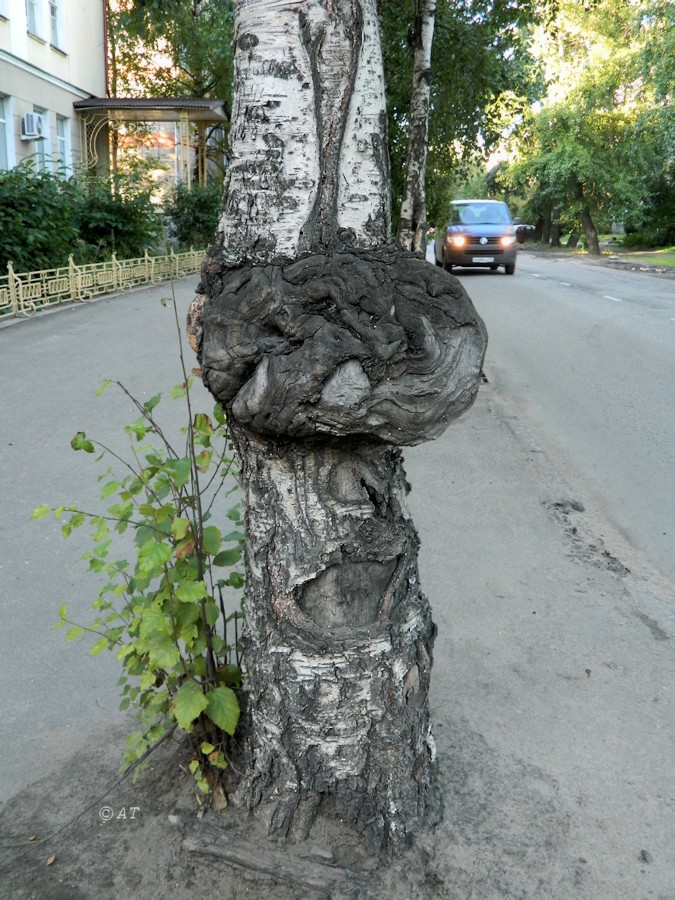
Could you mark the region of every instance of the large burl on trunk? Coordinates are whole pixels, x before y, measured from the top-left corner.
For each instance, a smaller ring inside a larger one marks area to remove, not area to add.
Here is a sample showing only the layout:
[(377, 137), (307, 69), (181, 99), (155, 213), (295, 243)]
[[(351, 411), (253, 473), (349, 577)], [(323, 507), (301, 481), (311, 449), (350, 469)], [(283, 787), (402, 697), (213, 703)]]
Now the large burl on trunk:
[(205, 384), (227, 409), (240, 458), (247, 541), (246, 674), (249, 697), (250, 770), (242, 792), (250, 807), (266, 806), (272, 831), (306, 833), (317, 810), (329, 806), (364, 832), (372, 849), (382, 853), (404, 845), (421, 825), (435, 823), (440, 816), (428, 698), (435, 627), (417, 575), (418, 538), (405, 506), (406, 484), (399, 447), (433, 438), (474, 401), (486, 342), (482, 323), (455, 278), (398, 248), (378, 250), (339, 250), (329, 254), (313, 254), (284, 265), (223, 267), (216, 248), (204, 268), (198, 335)]
[(245, 738), (250, 760), (238, 797), (267, 817), (272, 833), (306, 836), (318, 811), (332, 811), (364, 832), (370, 849), (385, 856), (407, 845), (418, 828), (436, 823), (441, 815), (428, 697), (435, 627), (417, 575), (418, 538), (405, 506), (406, 484), (400, 448), (433, 438), (473, 403), (486, 343), (484, 326), (455, 278), (407, 252), (390, 246), (384, 83), (375, 0), (235, 0), (235, 87), (228, 172), (218, 237), (205, 262), (199, 294), (190, 311), (188, 329), (209, 389), (225, 406), (239, 456), (246, 528), (246, 599), (245, 672), (248, 695)]

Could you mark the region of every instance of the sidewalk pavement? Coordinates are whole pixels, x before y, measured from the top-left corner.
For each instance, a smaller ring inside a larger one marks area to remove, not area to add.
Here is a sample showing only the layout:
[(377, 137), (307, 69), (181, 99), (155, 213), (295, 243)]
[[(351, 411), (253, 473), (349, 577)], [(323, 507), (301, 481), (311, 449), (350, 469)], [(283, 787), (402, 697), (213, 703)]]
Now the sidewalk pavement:
[[(406, 451), (406, 469), (412, 485), (410, 505), (421, 539), (420, 573), (439, 628), (433, 675), (432, 702), (446, 809), (445, 821), (425, 843), (432, 857), (423, 868), (400, 864), (386, 887), (374, 888), (371, 897), (537, 900), (675, 900), (675, 771), (673, 751), (674, 591), (648, 573), (631, 571), (605, 548), (594, 523), (502, 398), (486, 383), (474, 407), (436, 442)], [(161, 757), (136, 785), (119, 785), (106, 801), (116, 809), (141, 803), (140, 818), (99, 824), (100, 796), (113, 781), (126, 723), (116, 710), (115, 661), (89, 658), (49, 631), (64, 593), (82, 594), (77, 548), (26, 519), (35, 505), (96, 495), (97, 484), (67, 446), (76, 429), (113, 435), (128, 419), (124, 402), (93, 400), (98, 382), (122, 374), (130, 389), (150, 394), (177, 382), (172, 326), (159, 301), (166, 288), (149, 288), (0, 330), (3, 385), (0, 482), (5, 513), (1, 525), (2, 640), (0, 717), (3, 770), (0, 785), (0, 896), (52, 898), (191, 898), (209, 893), (222, 899), (321, 897), (285, 883), (249, 881), (241, 871), (187, 854), (168, 816), (175, 810), (176, 771), (167, 776)], [(49, 836), (92, 803), (77, 822), (10, 865), (31, 834)], [(193, 278), (177, 285), (182, 311), (192, 296)]]

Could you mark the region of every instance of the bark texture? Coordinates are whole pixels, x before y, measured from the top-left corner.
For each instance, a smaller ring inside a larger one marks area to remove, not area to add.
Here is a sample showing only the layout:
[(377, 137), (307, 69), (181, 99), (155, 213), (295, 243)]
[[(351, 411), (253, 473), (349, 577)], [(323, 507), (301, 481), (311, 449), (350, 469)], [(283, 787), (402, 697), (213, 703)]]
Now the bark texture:
[(581, 220), (586, 239), (587, 247), (587, 252), (591, 255), (600, 256), (600, 250), (598, 234), (590, 212), (589, 206), (585, 203), (581, 212)]
[(241, 479), (248, 512), (248, 643), (265, 651), (247, 655), (254, 766), (244, 794), (250, 807), (266, 807), (271, 831), (305, 838), (318, 811), (336, 814), (358, 827), (373, 853), (386, 853), (408, 844), (416, 829), (438, 822), (441, 809), (435, 782), (435, 751), (428, 710), (428, 695), (435, 630), (426, 598), (421, 594), (417, 570), (417, 535), (404, 507), (406, 487), (398, 451), (380, 445), (326, 446), (286, 441), (272, 444), (240, 431), (238, 438), (245, 462)]
[(238, 794), (242, 803), (266, 816), (271, 833), (306, 837), (319, 810), (332, 811), (359, 828), (372, 851), (386, 856), (407, 845), (418, 828), (438, 822), (440, 807), (428, 698), (435, 626), (416, 571), (418, 539), (405, 507), (406, 483), (399, 447), (433, 438), (473, 402), (487, 342), (483, 325), (456, 279), (400, 248), (387, 246), (390, 230), (383, 80), (375, 0), (237, 0), (235, 90), (229, 175), (218, 238), (204, 265), (200, 291), (188, 315), (188, 334), (199, 356), (206, 385), (225, 406), (239, 457), (246, 527), (246, 619), (245, 650), (249, 767)]

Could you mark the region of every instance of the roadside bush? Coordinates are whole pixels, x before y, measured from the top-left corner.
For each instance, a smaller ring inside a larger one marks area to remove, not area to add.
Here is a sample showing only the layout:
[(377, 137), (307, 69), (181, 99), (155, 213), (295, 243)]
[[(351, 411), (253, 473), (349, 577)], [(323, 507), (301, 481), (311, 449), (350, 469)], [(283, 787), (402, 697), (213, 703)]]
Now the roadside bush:
[(79, 264), (107, 259), (114, 252), (121, 258), (142, 255), (146, 247), (152, 247), (161, 233), (161, 220), (150, 200), (150, 194), (135, 178), (113, 179), (67, 177), (48, 171), (38, 171), (32, 163), (26, 163), (0, 174), (0, 273), (4, 273), (9, 261), (17, 272), (61, 267), (68, 264), (68, 257), (72, 253)]
[(25, 164), (11, 170), (0, 172), (0, 274), (5, 274), (8, 262), (12, 263), (16, 271), (29, 271), (57, 267), (66, 263), (78, 240), (77, 214), (79, 199), (79, 190), (74, 179), (65, 179), (51, 172), (36, 170), (33, 165)]
[(161, 220), (150, 198), (150, 190), (133, 177), (108, 179), (89, 176), (79, 182), (79, 202), (76, 214), (80, 243), (78, 261), (85, 262), (98, 261), (109, 258), (114, 253), (120, 258), (129, 258), (139, 256), (156, 242), (161, 233)]
[(175, 236), (180, 247), (206, 247), (213, 243), (219, 216), (223, 187), (221, 182), (209, 181), (205, 186), (193, 185), (191, 189), (181, 183), (170, 193), (165, 206), (165, 212), (170, 220), (171, 230)]

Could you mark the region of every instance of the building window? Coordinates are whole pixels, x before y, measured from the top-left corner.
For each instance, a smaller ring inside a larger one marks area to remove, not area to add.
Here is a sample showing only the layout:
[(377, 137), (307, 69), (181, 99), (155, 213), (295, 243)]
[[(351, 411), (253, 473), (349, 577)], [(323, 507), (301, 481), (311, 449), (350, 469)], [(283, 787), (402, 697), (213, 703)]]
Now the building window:
[(63, 36), (62, 13), (63, 7), (62, 0), (49, 0), (50, 30), (50, 41), (52, 46), (56, 48), (63, 49)]
[(27, 28), (28, 32), (34, 35), (38, 35), (38, 27), (39, 23), (38, 12), (38, 0), (26, 0), (26, 6)]
[(5, 97), (0, 97), (0, 170), (5, 170), (9, 169), (9, 161), (8, 140), (9, 134), (8, 121), (9, 117), (8, 112), (8, 104)]
[(43, 120), (43, 139), (36, 140), (35, 159), (36, 169), (40, 171), (46, 171), (51, 158), (51, 146), (49, 132), (50, 132), (49, 121), (49, 115), (46, 110), (35, 107), (33, 111), (36, 114), (42, 116)]
[(57, 150), (57, 157), (55, 161), (55, 165), (60, 174), (66, 175), (72, 173), (72, 169), (70, 133), (70, 121), (66, 118), (57, 115), (56, 120)]

